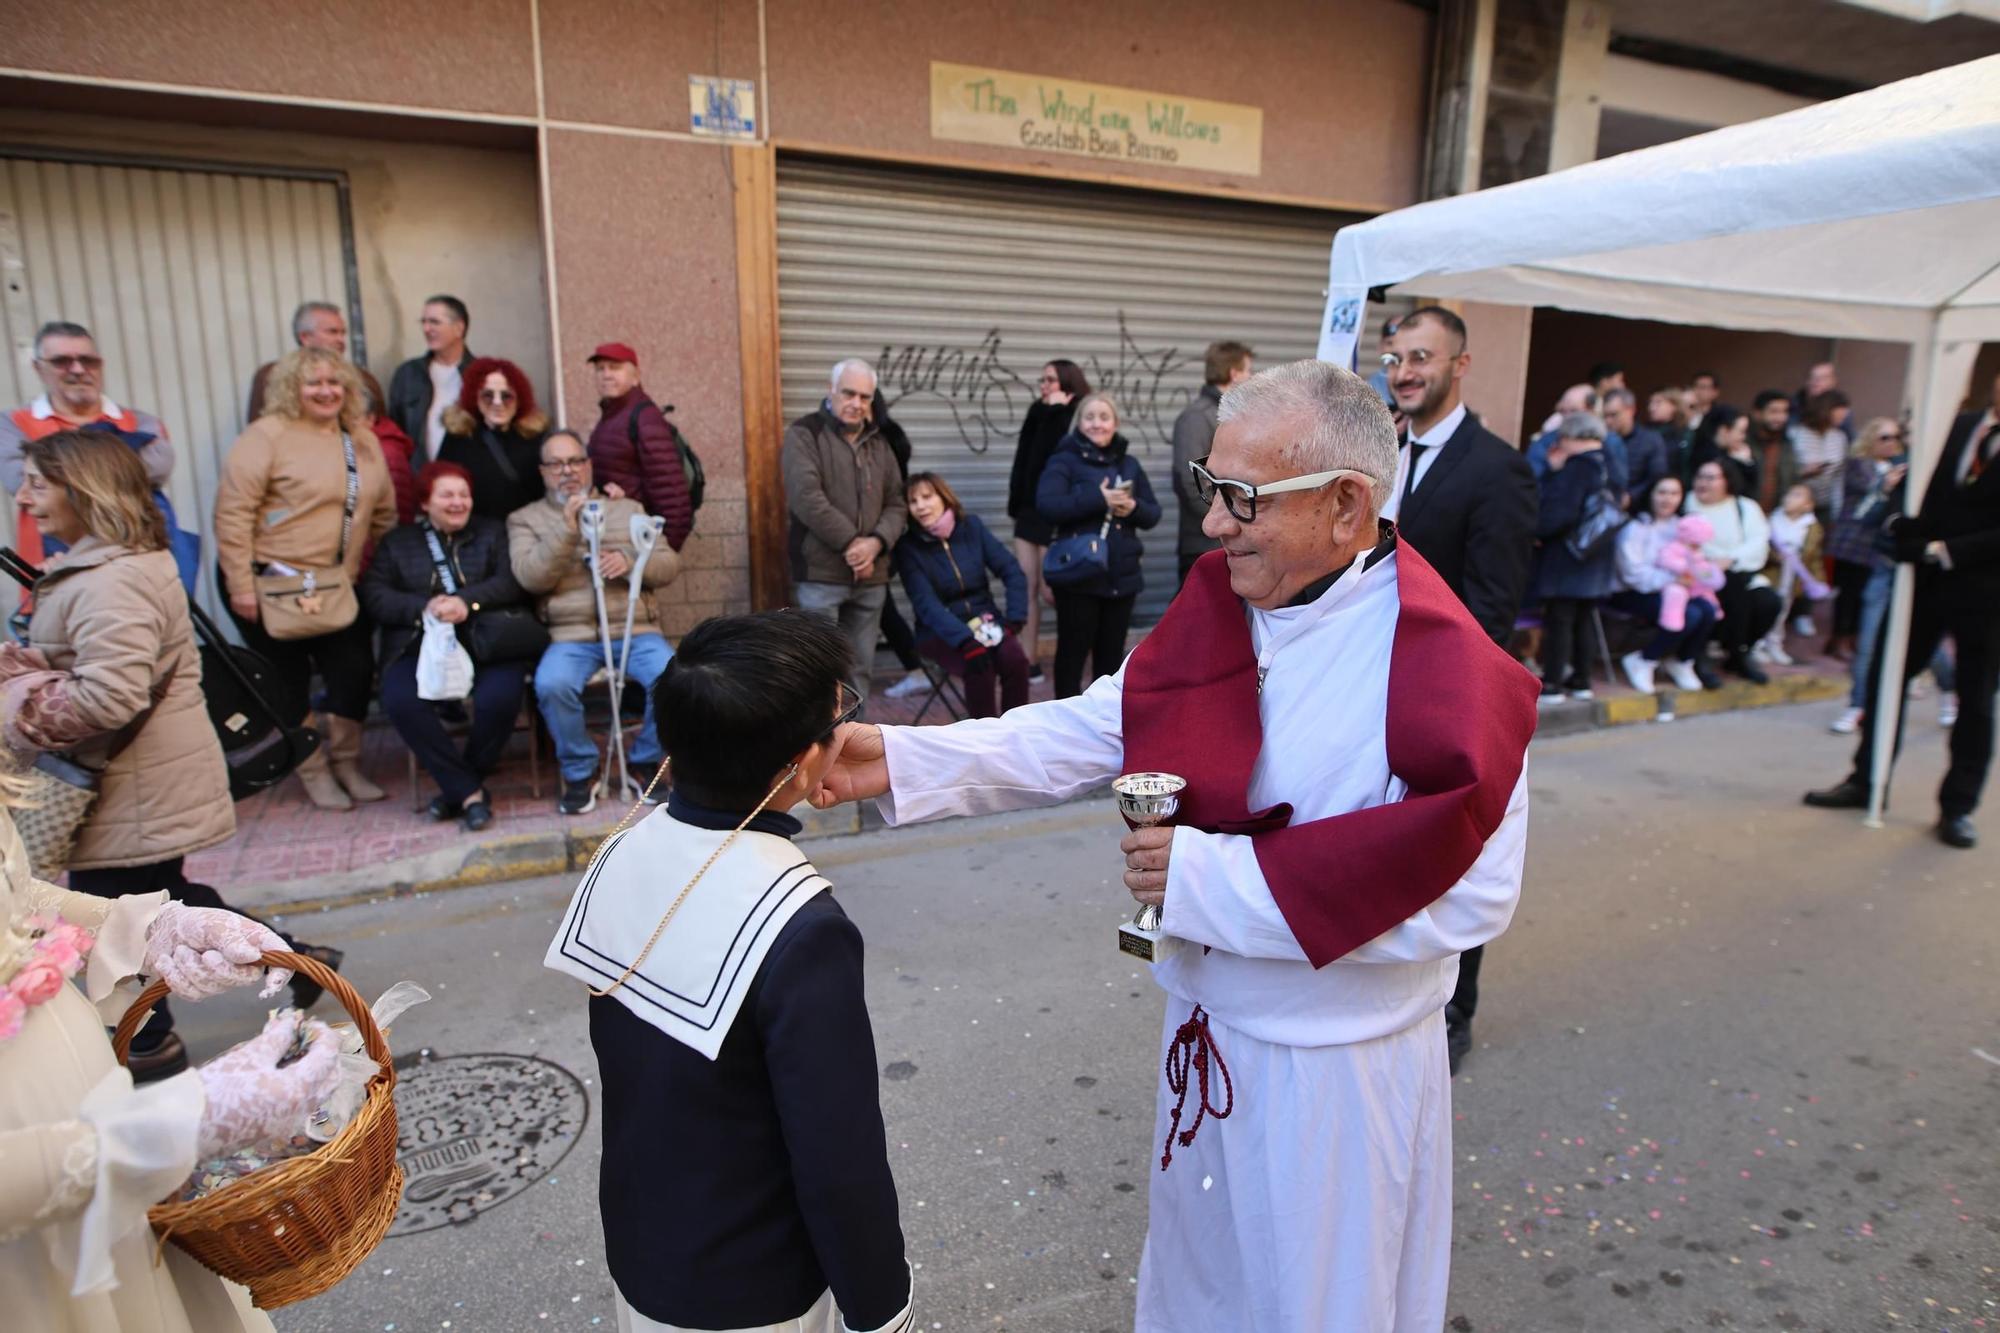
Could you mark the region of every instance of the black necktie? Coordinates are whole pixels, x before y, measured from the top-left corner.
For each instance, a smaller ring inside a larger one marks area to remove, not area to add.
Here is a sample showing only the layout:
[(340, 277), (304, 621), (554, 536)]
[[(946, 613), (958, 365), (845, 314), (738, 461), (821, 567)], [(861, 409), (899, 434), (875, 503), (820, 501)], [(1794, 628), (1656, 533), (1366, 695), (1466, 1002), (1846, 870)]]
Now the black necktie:
[(1417, 483), (1419, 463), (1423, 456), (1422, 451), (1434, 446), (1412, 440), (1409, 445), (1410, 455), (1408, 472), (1404, 496), (1405, 502), (1413, 493)]
[(1995, 443), (2000, 441), (2000, 423), (1989, 423), (1986, 428), (1971, 445), (1969, 463), (1962, 485), (1969, 486), (1978, 481), (1993, 460)]

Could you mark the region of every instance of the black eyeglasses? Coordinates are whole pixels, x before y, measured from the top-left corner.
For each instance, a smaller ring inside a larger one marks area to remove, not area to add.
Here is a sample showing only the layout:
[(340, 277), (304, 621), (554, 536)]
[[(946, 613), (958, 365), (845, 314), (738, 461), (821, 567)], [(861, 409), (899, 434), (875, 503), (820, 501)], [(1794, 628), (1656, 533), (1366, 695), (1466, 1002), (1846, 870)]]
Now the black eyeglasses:
[(578, 458), (567, 458), (543, 461), (540, 465), (542, 470), (560, 473), (576, 471), (581, 471), (590, 461), (585, 457)]
[(1352, 469), (1336, 469), (1258, 484), (1216, 477), (1207, 470), (1208, 455), (1189, 462), (1198, 500), (1205, 509), (1211, 505), (1216, 495), (1221, 494), (1226, 511), (1239, 521), (1247, 524), (1255, 521), (1260, 497), (1292, 492), (1323, 489), (1342, 477), (1351, 476), (1370, 480), (1366, 474)]
[(858, 718), (865, 700), (843, 681), (837, 686), (837, 700), (842, 706), (830, 724), (816, 739), (822, 741), (830, 740), (841, 726), (854, 721)]

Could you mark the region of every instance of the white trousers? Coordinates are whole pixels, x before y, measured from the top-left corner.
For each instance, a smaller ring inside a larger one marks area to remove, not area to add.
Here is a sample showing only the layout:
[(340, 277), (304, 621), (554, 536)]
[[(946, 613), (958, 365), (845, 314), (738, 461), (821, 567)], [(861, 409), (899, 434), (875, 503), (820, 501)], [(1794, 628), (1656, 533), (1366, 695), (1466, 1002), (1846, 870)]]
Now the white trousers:
[[(1451, 1102), (1442, 1012), (1398, 1033), (1359, 1044), (1309, 1048), (1275, 1045), (1246, 1036), (1211, 1018), (1210, 1032), (1232, 1079), (1235, 1105), (1228, 1119), (1205, 1118), (1191, 1146), (1175, 1143), (1170, 1168), (1158, 1169), (1175, 1096), (1161, 1083), (1152, 1148), (1148, 1237), (1140, 1266), (1136, 1333), (1437, 1333), (1445, 1320), (1451, 1234)], [(1169, 996), (1162, 1051), (1188, 1015), (1185, 1003)], [(1199, 1094), (1192, 1081), (1180, 1128), (1192, 1125)], [(1219, 1076), (1211, 1069), (1210, 1101), (1224, 1105)]]

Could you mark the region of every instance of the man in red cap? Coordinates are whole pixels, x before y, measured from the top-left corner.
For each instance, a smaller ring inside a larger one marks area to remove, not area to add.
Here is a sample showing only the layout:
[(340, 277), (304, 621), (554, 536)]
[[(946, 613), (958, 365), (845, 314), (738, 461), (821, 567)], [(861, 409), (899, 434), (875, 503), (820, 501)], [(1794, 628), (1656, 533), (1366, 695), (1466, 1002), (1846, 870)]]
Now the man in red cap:
[(589, 436), (588, 451), (598, 485), (614, 485), (643, 505), (646, 512), (664, 519), (663, 537), (678, 552), (692, 531), (694, 510), (688, 479), (682, 464), (676, 430), (661, 408), (642, 389), (637, 354), (627, 343), (611, 342), (599, 345), (588, 360), (593, 367), (600, 396), (601, 417)]

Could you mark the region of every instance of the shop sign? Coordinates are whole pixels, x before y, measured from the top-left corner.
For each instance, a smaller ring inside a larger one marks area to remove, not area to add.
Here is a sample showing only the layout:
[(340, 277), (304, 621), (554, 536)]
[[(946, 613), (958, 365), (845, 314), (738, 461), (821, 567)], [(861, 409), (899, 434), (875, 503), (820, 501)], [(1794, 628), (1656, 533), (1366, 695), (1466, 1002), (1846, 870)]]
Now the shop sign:
[(754, 140), (758, 137), (755, 84), (751, 81), (690, 74), (689, 80), (691, 130), (696, 135), (742, 140)]
[(934, 138), (1132, 163), (1255, 176), (1261, 172), (1261, 108), (943, 62), (931, 62), (931, 130)]

